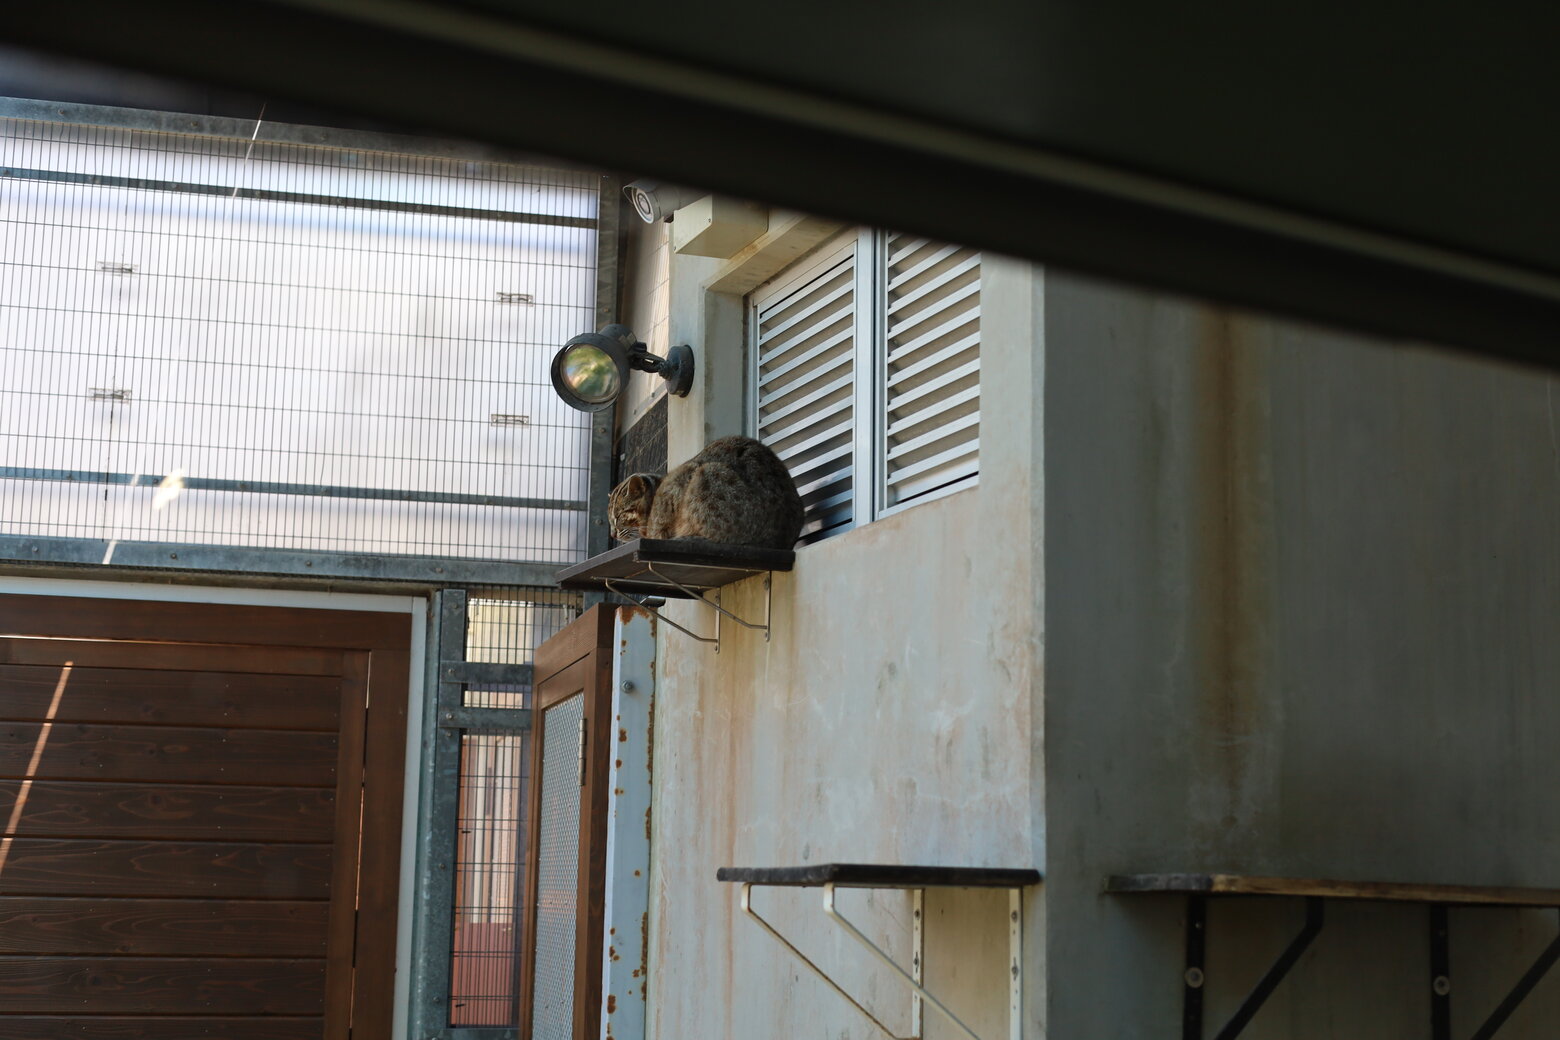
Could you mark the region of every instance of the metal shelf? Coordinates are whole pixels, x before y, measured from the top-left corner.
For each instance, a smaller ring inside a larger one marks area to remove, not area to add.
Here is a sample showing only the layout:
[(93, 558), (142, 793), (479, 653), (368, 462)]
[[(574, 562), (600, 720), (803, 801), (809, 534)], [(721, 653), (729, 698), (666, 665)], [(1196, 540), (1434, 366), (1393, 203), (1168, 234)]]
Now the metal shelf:
[[(1235, 1040), (1323, 928), (1325, 899), (1415, 903), (1427, 906), (1429, 912), (1431, 1021), (1431, 1040), (1451, 1040), (1450, 1009), (1451, 980), (1447, 910), (1452, 907), (1560, 908), (1560, 889), (1546, 889), (1383, 882), (1364, 882), (1329, 879), (1266, 877), (1210, 873), (1117, 875), (1106, 879), (1105, 892), (1123, 895), (1167, 894), (1187, 896), (1186, 937), (1182, 1024), (1182, 1040), (1202, 1040), (1206, 929), (1206, 899), (1217, 897), (1287, 897), (1305, 900), (1305, 923), (1217, 1035), (1217, 1040)], [(1489, 1040), (1560, 957), (1560, 936), (1556, 937), (1473, 1035), (1474, 1040)]]
[[(639, 603), (666, 624), (701, 642), (713, 643), (719, 651), (721, 617), (725, 617), (749, 629), (762, 631), (767, 642), (770, 635), (770, 571), (791, 571), (795, 557), (794, 551), (725, 544), (690, 538), (661, 540), (637, 539), (558, 571), (555, 581), (562, 588), (616, 593)], [(640, 597), (682, 598), (702, 602), (716, 612), (714, 637), (698, 635), (664, 616)], [(763, 623), (752, 622), (727, 611), (720, 603), (720, 588), (760, 574), (765, 575), (765, 614)], [(713, 590), (716, 599), (706, 597)]]
[[(1011, 960), (1006, 973), (1009, 996), (1009, 1040), (1022, 1040), (1022, 889), (1041, 882), (1040, 872), (1031, 869), (977, 868), (846, 863), (793, 867), (719, 868), (716, 880), (742, 884), (741, 909), (886, 1035), (898, 1040), (918, 1040), (923, 1036), (922, 1001), (928, 1003), (971, 1040), (981, 1038), (923, 986), (923, 893), (927, 887), (962, 887), (1005, 888), (1009, 890), (1008, 927)], [(912, 991), (912, 1032), (909, 1038), (898, 1038), (884, 1023), (845, 990), (752, 908), (752, 887), (823, 887), (823, 912), (885, 965)], [(835, 888), (901, 889), (912, 892), (912, 963), (908, 971), (837, 911)]]

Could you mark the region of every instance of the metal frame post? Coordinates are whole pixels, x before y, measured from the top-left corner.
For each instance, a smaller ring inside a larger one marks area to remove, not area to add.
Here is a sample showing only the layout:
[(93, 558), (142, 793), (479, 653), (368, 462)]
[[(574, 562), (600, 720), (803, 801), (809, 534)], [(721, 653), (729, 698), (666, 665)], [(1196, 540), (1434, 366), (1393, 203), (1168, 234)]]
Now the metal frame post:
[[(620, 219), (622, 200), (620, 178), (608, 175), (600, 178), (597, 210), (595, 319), (597, 329), (619, 318)], [(612, 485), (612, 456), (618, 407), (614, 404), (591, 415), (587, 507), (586, 558), (591, 558), (607, 550), (611, 541), (606, 512)], [(587, 592), (582, 606), (587, 609), (605, 600), (605, 593)]]
[(1443, 904), (1433, 904), (1429, 907), (1431, 1032), (1432, 1040), (1451, 1040), (1450, 1015), (1450, 995), (1451, 989), (1448, 926), (1448, 907)]
[(443, 679), (443, 662), (464, 658), (468, 595), (465, 590), (447, 589), (434, 594), (436, 638), (429, 642), (437, 651), (429, 655), (437, 683), (429, 686), (423, 730), (424, 779), (418, 845), (416, 932), (414, 938), (411, 1031), (416, 1038), (439, 1036), (448, 1028), (451, 979), (450, 949), (453, 926), (454, 865), (459, 782), (460, 730), (438, 726), (439, 714), (460, 705), (462, 684)]

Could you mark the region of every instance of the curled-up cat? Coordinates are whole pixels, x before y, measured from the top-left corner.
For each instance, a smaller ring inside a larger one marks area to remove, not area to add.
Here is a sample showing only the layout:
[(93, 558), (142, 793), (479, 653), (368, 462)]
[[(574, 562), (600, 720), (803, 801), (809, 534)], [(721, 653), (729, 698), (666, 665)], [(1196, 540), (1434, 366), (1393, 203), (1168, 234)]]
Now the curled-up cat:
[(730, 436), (715, 440), (687, 462), (672, 469), (664, 478), (649, 474), (632, 474), (614, 489), (609, 499), (608, 516), (611, 535), (620, 541), (641, 537), (652, 539), (701, 538), (716, 542), (789, 550), (800, 535), (805, 507), (783, 462), (766, 446), (750, 437)]

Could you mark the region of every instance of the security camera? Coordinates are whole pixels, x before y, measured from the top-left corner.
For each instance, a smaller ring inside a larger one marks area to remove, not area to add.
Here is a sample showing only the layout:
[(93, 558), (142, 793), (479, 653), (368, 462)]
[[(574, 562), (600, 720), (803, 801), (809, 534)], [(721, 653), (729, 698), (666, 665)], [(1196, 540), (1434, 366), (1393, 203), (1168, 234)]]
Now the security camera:
[(654, 223), (661, 220), (670, 220), (675, 210), (701, 197), (707, 193), (677, 187), (653, 180), (641, 179), (630, 183), (624, 187), (624, 193), (642, 220), (647, 223)]

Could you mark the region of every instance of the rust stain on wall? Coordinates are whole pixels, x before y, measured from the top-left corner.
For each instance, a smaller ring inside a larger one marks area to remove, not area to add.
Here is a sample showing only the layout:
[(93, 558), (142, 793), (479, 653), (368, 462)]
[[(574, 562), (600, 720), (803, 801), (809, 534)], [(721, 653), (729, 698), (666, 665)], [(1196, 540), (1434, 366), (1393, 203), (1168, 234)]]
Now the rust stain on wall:
[(1241, 320), (1211, 309), (1203, 314), (1194, 370), (1194, 468), (1193, 509), (1195, 529), (1189, 622), (1197, 666), (1199, 754), (1219, 786), (1218, 823), (1226, 828), (1240, 821), (1248, 801), (1254, 739), (1261, 733), (1269, 707), (1265, 673), (1271, 621), (1272, 525), (1267, 347), (1240, 336)]

